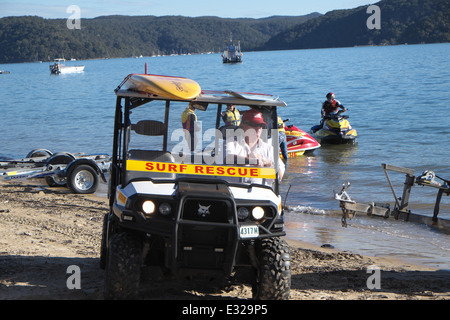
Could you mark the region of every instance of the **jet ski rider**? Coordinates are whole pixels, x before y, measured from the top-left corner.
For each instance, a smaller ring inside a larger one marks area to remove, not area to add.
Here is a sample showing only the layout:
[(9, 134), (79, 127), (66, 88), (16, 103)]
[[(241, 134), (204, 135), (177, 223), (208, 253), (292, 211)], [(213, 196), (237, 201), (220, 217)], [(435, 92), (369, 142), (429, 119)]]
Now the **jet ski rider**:
[(322, 108), (321, 112), (322, 118), (328, 115), (333, 115), (338, 113), (340, 107), (343, 111), (347, 110), (340, 102), (339, 100), (335, 99), (335, 96), (333, 92), (329, 92), (326, 96), (326, 101), (322, 104)]
[(339, 112), (339, 108), (343, 110), (344, 112), (348, 110), (348, 109), (343, 106), (340, 102), (339, 100), (335, 99), (335, 96), (333, 92), (329, 92), (326, 96), (327, 100), (323, 102), (321, 112), (321, 116), (322, 118), (320, 124), (312, 127), (310, 131), (315, 132), (319, 130), (321, 130), (326, 120), (325, 117), (335, 115)]

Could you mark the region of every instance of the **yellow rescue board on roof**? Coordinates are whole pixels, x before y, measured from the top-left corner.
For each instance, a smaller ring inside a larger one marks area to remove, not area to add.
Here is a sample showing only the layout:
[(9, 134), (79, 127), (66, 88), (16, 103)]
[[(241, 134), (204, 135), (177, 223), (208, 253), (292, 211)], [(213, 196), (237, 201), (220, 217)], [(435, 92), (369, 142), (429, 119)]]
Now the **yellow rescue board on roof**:
[(128, 89), (146, 92), (147, 93), (172, 99), (189, 100), (196, 98), (201, 93), (201, 89), (199, 84), (193, 80), (187, 78), (145, 74), (131, 74), (125, 82), (124, 87)]

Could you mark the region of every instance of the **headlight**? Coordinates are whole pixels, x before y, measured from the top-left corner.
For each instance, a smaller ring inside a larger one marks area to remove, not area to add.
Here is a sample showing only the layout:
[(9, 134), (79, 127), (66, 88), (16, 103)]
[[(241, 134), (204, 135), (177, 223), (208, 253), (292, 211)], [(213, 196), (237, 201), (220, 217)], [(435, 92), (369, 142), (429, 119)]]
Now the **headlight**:
[(258, 207), (253, 208), (252, 213), (253, 218), (257, 220), (259, 220), (263, 218), (264, 216), (264, 209), (262, 207), (256, 206)]
[(249, 214), (249, 212), (247, 208), (245, 207), (240, 207), (237, 212), (238, 217), (240, 220), (244, 220), (248, 218)]
[(172, 209), (171, 208), (170, 204), (166, 203), (162, 203), (159, 207), (158, 209), (159, 213), (161, 213), (163, 215), (168, 215), (170, 214)]
[(155, 205), (153, 201), (147, 200), (143, 202), (142, 207), (142, 211), (146, 214), (150, 214), (154, 213), (155, 209)]

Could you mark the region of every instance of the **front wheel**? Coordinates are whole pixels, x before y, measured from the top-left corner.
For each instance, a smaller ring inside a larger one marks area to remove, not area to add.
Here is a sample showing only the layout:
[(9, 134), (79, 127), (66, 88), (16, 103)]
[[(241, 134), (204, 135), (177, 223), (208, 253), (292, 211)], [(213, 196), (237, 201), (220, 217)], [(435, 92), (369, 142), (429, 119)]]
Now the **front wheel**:
[(98, 176), (96, 170), (92, 166), (88, 165), (79, 165), (72, 170), (67, 178), (67, 184), (72, 191), (76, 193), (83, 194), (94, 193), (98, 187), (99, 181)]
[(253, 289), (253, 298), (260, 300), (285, 300), (289, 299), (291, 282), (291, 272), (289, 248), (286, 242), (279, 237), (263, 239), (256, 244), (256, 254), (258, 258), (259, 270)]
[(127, 299), (136, 299), (138, 295), (140, 279), (140, 271), (142, 260), (142, 249), (141, 242), (137, 238), (130, 234), (123, 232), (114, 235), (110, 241), (107, 256), (105, 280), (105, 291), (104, 295), (105, 299), (112, 299), (116, 300)]
[(109, 214), (105, 214), (104, 216), (102, 230), (102, 234), (100, 252), (100, 268), (105, 270), (106, 264), (107, 257), (106, 259), (107, 251), (107, 242), (108, 232), (109, 218)]

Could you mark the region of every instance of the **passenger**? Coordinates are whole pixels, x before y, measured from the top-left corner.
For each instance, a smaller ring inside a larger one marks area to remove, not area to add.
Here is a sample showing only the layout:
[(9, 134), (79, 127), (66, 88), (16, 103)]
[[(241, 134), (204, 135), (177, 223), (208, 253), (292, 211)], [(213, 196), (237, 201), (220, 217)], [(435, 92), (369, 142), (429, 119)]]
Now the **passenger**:
[(221, 115), (223, 120), (225, 124), (225, 126), (238, 126), (240, 125), (241, 117), (239, 110), (237, 110), (233, 104), (228, 104), (226, 109)]
[(186, 141), (188, 144), (189, 150), (194, 151), (196, 147), (196, 136), (195, 132), (200, 130), (197, 124), (197, 117), (195, 113), (195, 109), (192, 103), (189, 103), (189, 107), (185, 109), (181, 116), (181, 120), (183, 128), (185, 133)]
[(283, 120), (278, 115), (278, 122), (279, 140), (280, 148), (283, 159), (286, 167), (288, 166), (288, 159), (287, 143), (287, 139), (285, 129), (285, 125)]
[[(248, 164), (260, 167), (274, 167), (273, 147), (261, 139), (262, 128), (267, 128), (267, 124), (263, 119), (261, 112), (254, 109), (252, 109), (243, 113), (242, 120), (240, 126), (244, 132), (235, 139), (227, 139), (226, 144), (225, 164)], [(281, 179), (284, 173), (284, 165), (282, 161), (278, 161), (279, 167), (279, 179)], [(249, 182), (260, 183), (264, 183), (262, 179), (257, 179), (251, 178)]]

